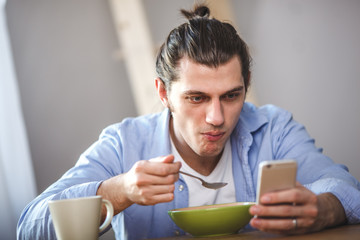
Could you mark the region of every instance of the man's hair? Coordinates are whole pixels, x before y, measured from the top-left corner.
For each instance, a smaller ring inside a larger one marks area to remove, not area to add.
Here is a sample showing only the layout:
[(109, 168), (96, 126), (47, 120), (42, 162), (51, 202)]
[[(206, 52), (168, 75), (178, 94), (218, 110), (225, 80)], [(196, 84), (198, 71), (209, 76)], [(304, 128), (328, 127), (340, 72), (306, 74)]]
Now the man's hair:
[(210, 18), (210, 11), (208, 7), (204, 5), (196, 5), (193, 11), (187, 11), (182, 9), (181, 12), (189, 21), (172, 30), (169, 34), (166, 40), (160, 48), (156, 61), (156, 71), (159, 77), (164, 83), (168, 91), (170, 91), (172, 82), (178, 80), (178, 63), (183, 57), (187, 57), (197, 63), (212, 67), (216, 67), (227, 62), (235, 56), (238, 56), (241, 62), (242, 71), (242, 75), (244, 79), (245, 88), (246, 92), (250, 83), (250, 73), (251, 57), (249, 53), (247, 44), (241, 39), (232, 25), (228, 23), (220, 21), (214, 18)]

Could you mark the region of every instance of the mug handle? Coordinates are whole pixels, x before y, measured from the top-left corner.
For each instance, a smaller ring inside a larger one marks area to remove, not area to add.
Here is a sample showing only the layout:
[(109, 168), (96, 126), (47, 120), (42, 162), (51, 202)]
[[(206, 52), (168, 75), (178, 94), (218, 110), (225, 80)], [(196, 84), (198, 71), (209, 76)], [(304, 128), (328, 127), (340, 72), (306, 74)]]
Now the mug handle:
[(102, 199), (102, 202), (105, 206), (107, 210), (107, 212), (105, 220), (101, 226), (99, 228), (99, 232), (101, 232), (106, 229), (111, 222), (112, 218), (113, 218), (113, 214), (114, 212), (113, 207), (110, 201), (106, 200), (107, 199)]

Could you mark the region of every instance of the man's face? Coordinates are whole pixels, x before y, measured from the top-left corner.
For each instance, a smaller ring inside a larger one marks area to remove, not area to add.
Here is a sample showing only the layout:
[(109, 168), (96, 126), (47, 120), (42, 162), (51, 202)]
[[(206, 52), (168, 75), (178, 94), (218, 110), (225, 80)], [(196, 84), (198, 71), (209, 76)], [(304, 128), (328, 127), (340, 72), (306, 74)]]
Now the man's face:
[(172, 83), (171, 91), (168, 94), (168, 104), (172, 113), (172, 121), (170, 127), (171, 136), (178, 150), (181, 149), (180, 154), (185, 151), (194, 157), (216, 158), (220, 156), (226, 142), (234, 128), (238, 120), (245, 98), (245, 90), (244, 81), (241, 72), (241, 65), (238, 57), (234, 57), (226, 63), (216, 68), (198, 64), (185, 57), (179, 63), (179, 79)]

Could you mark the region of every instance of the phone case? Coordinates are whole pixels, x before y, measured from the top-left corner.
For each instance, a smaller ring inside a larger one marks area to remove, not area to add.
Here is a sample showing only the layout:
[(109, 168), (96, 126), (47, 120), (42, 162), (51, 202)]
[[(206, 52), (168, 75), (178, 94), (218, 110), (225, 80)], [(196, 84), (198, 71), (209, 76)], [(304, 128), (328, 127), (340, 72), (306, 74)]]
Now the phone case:
[(270, 161), (261, 162), (259, 166), (259, 170), (257, 186), (257, 197), (256, 202), (258, 203), (261, 196), (265, 193), (269, 192), (282, 190), (294, 187), (296, 183), (296, 178), (297, 164), (295, 160), (276, 160)]

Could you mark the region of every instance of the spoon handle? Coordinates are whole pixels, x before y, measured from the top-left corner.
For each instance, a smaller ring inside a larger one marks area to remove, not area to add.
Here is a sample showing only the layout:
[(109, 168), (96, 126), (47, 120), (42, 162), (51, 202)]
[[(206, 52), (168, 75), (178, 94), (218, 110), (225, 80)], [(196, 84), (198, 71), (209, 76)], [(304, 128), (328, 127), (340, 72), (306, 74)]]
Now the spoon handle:
[(201, 181), (202, 183), (203, 181), (204, 180), (200, 178), (191, 174), (181, 171), (178, 172), (188, 176), (195, 178)]

